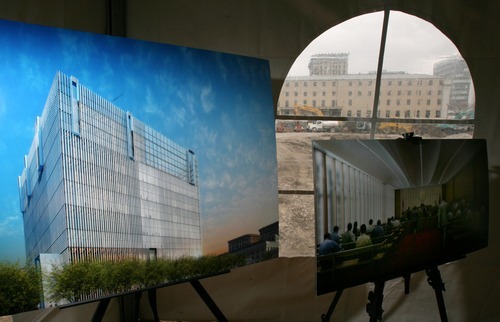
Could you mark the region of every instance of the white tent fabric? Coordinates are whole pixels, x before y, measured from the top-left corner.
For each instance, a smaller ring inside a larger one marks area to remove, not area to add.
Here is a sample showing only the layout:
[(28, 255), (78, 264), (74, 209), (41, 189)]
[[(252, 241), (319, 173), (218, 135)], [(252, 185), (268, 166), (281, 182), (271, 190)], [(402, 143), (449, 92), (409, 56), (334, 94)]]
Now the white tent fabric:
[[(500, 226), (500, 199), (497, 195), (500, 190), (500, 113), (498, 97), (500, 90), (500, 43), (497, 38), (500, 33), (500, 2), (493, 0), (476, 1), (464, 0), (423, 0), (419, 1), (389, 0), (245, 0), (241, 1), (221, 0), (202, 1), (190, 0), (150, 0), (72, 1), (2, 0), (0, 4), (0, 18), (100, 33), (116, 30), (118, 35), (134, 38), (239, 54), (268, 59), (271, 67), (273, 94), (276, 101), (289, 68), (300, 53), (313, 39), (330, 27), (358, 15), (383, 9), (385, 3), (390, 3), (392, 9), (415, 15), (432, 23), (453, 41), (468, 64), (475, 84), (476, 106), (474, 138), (485, 138), (488, 144), (490, 175), (490, 224), (489, 247), (471, 254), (464, 260), (440, 267), (446, 290), (444, 297), (450, 321), (497, 321), (500, 314), (500, 307), (496, 302), (500, 297), (500, 236), (495, 229)], [(229, 321), (319, 321), (321, 314), (326, 312), (334, 294), (315, 297), (315, 261), (313, 248), (301, 254), (285, 246), (302, 242), (290, 234), (280, 236), (284, 246), (281, 250), (282, 258), (238, 269), (231, 273), (201, 281)], [(384, 321), (419, 321), (440, 320), (433, 289), (427, 283), (425, 273), (412, 275), (411, 293), (405, 297), (401, 280), (394, 280), (387, 283), (384, 293)], [(187, 284), (161, 290), (158, 298), (160, 317), (166, 320), (212, 320), (212, 315)], [(333, 316), (334, 321), (367, 321), (365, 306), (370, 285), (364, 285), (344, 291)], [(80, 307), (71, 310), (53, 310), (46, 314), (42, 321), (88, 321), (91, 310)], [(125, 15), (116, 17), (107, 10), (107, 3)], [(105, 319), (111, 321), (114, 317), (111, 312)], [(298, 255), (306, 257), (286, 258)], [(117, 309), (112, 304), (109, 310)]]

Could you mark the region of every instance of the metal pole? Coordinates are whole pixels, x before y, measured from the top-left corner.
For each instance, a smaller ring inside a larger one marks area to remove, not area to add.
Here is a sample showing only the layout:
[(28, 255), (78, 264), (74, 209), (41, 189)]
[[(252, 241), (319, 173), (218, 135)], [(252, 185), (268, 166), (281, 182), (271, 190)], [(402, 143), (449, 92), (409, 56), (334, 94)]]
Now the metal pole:
[(376, 121), (378, 112), (379, 96), (380, 95), (381, 79), (383, 67), (383, 61), (385, 52), (385, 48), (390, 10), (387, 4), (387, 0), (384, 12), (383, 28), (382, 31), (380, 48), (379, 55), (377, 71), (376, 82), (375, 87), (374, 102), (371, 121), (371, 126), (370, 139), (374, 138), (376, 127)]

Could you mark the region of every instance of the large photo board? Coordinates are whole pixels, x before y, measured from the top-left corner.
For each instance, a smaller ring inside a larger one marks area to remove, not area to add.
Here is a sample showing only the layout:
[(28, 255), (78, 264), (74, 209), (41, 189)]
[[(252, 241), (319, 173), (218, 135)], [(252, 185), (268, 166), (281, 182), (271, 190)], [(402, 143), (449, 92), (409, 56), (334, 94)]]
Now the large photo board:
[(488, 245), (488, 169), (486, 141), (477, 139), (430, 140), (402, 140), (336, 140), (314, 141), (313, 145), (317, 258), (317, 293), (322, 294), (370, 282), (381, 281), (403, 276), (461, 258)]
[[(83, 243), (98, 240), (103, 251), (113, 253), (113, 248), (133, 248), (140, 244), (149, 256), (182, 256), (217, 255), (229, 252), (244, 254), (247, 264), (277, 255), (278, 214), (277, 171), (273, 105), (268, 61), (259, 59), (203, 50), (6, 21), (0, 21), (0, 122), (2, 129), (0, 164), (2, 171), (0, 226), (0, 260), (32, 261), (41, 253), (62, 253), (74, 248), (66, 257), (85, 252)], [(46, 219), (35, 217), (36, 210), (30, 210), (39, 194), (36, 185), (55, 183), (52, 170), (68, 171), (55, 161), (54, 142), (63, 142), (60, 156), (72, 158), (73, 175), (63, 171), (61, 182), (74, 183), (74, 191), (85, 191), (56, 210)], [(49, 112), (49, 105), (61, 112), (59, 134), (48, 135), (57, 117)], [(104, 199), (97, 201), (80, 199), (85, 195)], [(85, 229), (107, 233), (82, 234)], [(42, 223), (51, 237), (40, 232)], [(94, 147), (87, 151), (80, 150), (81, 146)], [(127, 194), (135, 196), (133, 200), (126, 198)], [(128, 222), (136, 223), (125, 229)], [(53, 139), (61, 134), (61, 141)]]

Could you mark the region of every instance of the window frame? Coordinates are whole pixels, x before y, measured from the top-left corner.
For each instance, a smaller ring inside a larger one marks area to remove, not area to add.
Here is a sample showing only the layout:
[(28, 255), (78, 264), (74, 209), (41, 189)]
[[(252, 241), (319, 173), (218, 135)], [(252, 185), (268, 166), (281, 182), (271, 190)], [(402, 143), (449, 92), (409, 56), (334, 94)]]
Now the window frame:
[[(403, 112), (406, 115), (402, 118), (400, 110), (394, 110), (395, 118), (387, 117), (381, 117), (380, 104), (382, 83), (383, 61), (385, 55), (385, 51), (388, 28), (389, 23), (390, 9), (386, 8), (384, 12), (381, 37), (376, 74), (374, 93), (370, 89), (367, 96), (373, 96), (373, 104), (371, 110), (371, 117), (357, 117), (358, 113), (353, 113), (352, 105), (352, 99), (348, 104), (349, 109), (346, 109), (346, 116), (341, 116), (293, 115), (279, 114), (277, 108), (275, 110), (275, 121), (286, 120), (308, 121), (327, 120), (346, 122), (353, 121), (359, 121), (371, 123), (369, 139), (374, 139), (378, 125), (387, 122), (393, 122), (396, 118), (398, 123), (423, 124), (469, 124), (474, 126), (475, 119), (459, 120), (441, 118), (441, 110), (434, 111), (435, 118), (428, 118), (426, 110), (417, 117), (417, 112), (412, 113), (411, 109), (404, 109)], [(413, 82), (422, 83), (422, 80), (416, 79), (409, 79), (405, 81), (408, 87), (406, 101), (407, 105), (413, 101), (413, 94), (417, 95), (418, 91), (413, 87)], [(280, 190), (279, 193), (312, 194), (314, 190)], [(349, 97), (353, 96), (353, 81), (348, 81), (347, 86), (351, 91), (346, 91), (346, 96)], [(323, 86), (330, 82), (332, 87), (336, 88), (338, 83), (334, 80), (325, 80), (321, 82)], [(337, 89), (331, 91), (332, 97), (332, 108), (337, 106), (335, 97), (337, 92)], [(373, 81), (368, 79), (367, 86), (369, 87), (373, 86)], [(400, 80), (396, 83), (398, 87), (403, 85), (403, 81)], [(428, 80), (426, 85), (433, 85), (434, 81)], [(402, 95), (403, 91), (397, 90), (397, 96)], [(443, 86), (443, 80), (439, 80), (439, 84)], [(389, 90), (388, 97), (392, 94), (389, 88), (385, 90)], [(357, 82), (358, 87), (364, 85)], [(298, 79), (294, 86), (298, 86)], [(286, 80), (285, 84), (290, 84)], [(304, 83), (304, 88), (308, 85)], [(389, 85), (395, 85), (391, 82)], [(403, 104), (403, 100), (399, 103)], [(386, 111), (383, 115), (387, 115)], [(473, 85), (473, 79), (471, 84)]]

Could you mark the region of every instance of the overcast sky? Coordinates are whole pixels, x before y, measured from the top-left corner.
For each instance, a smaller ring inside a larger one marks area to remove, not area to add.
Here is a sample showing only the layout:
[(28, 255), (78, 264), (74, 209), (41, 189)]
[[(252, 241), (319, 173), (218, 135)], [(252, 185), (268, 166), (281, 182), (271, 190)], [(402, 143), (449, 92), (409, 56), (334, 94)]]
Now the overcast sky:
[[(391, 11), (389, 21), (388, 32), (383, 69), (390, 71), (404, 71), (409, 73), (432, 74), (433, 64), (445, 58), (459, 54), (457, 48), (444, 34), (431, 24), (419, 18), (396, 11)], [(289, 76), (304, 76), (309, 75), (308, 63), (312, 55), (328, 53), (349, 53), (349, 74), (366, 73), (376, 70), (377, 66), (383, 19), (383, 12), (378, 12), (356, 17), (332, 28), (314, 40), (297, 59), (289, 72)]]

